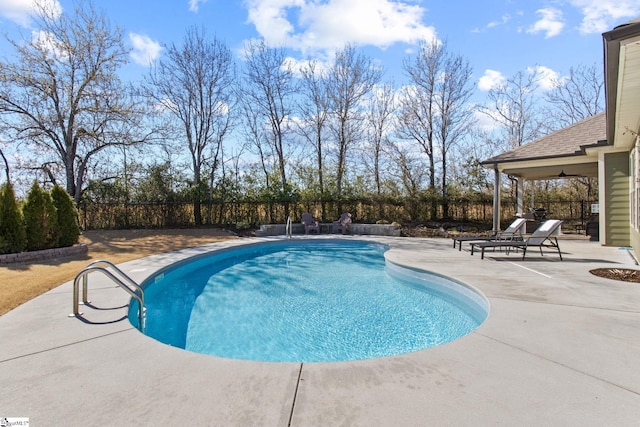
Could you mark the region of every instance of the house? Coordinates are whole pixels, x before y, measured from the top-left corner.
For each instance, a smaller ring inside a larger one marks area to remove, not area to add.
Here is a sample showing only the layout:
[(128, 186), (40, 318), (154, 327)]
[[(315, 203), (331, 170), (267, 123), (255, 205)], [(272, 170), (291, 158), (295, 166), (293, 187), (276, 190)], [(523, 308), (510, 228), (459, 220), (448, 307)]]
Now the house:
[(517, 212), (523, 212), (522, 193), (524, 180), (550, 179), (573, 175), (598, 178), (599, 194), (599, 242), (604, 245), (633, 247), (636, 254), (640, 255), (640, 123), (640, 18), (603, 33), (606, 111), (579, 122), (518, 148), (483, 161), (483, 165), (494, 170), (495, 183), (493, 224), (496, 231), (500, 227), (500, 197), (501, 177), (506, 174), (517, 180), (518, 189)]

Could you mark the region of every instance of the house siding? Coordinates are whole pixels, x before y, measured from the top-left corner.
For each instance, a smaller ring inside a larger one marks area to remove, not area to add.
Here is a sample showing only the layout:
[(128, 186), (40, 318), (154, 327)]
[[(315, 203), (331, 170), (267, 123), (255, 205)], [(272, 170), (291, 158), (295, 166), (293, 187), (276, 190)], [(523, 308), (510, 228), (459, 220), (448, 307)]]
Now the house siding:
[(630, 246), (631, 242), (631, 230), (629, 214), (630, 213), (629, 196), (629, 153), (625, 152), (615, 153), (605, 154), (605, 189), (606, 199), (605, 203), (606, 233), (606, 240), (605, 245), (616, 246)]

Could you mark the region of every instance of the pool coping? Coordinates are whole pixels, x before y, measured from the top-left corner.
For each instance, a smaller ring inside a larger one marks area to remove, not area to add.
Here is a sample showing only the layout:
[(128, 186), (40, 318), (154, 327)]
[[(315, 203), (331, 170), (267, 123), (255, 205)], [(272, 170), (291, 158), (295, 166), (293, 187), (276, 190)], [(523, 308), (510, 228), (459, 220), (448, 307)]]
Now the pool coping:
[[(564, 262), (550, 253), (542, 257), (534, 252), (521, 262), (517, 254), (488, 253), (485, 259), (452, 249), (449, 239), (346, 236), (337, 238), (376, 241), (391, 246), (386, 259), (411, 268), (421, 268), (450, 277), (480, 290), (492, 304), (489, 317), (477, 330), (460, 339), (441, 346), (404, 355), (353, 362), (301, 363), (249, 362), (205, 356), (166, 346), (140, 334), (126, 321), (115, 321), (129, 300), (126, 294), (106, 282), (91, 284), (90, 295), (101, 310), (92, 310), (87, 323), (66, 316), (71, 312), (71, 285), (70, 281), (0, 317), (0, 330), (4, 345), (0, 347), (0, 413), (0, 417), (27, 417), (38, 426), (47, 423), (71, 425), (184, 422), (199, 425), (322, 425), (529, 424), (634, 425), (640, 417), (640, 371), (636, 366), (640, 356), (640, 285), (617, 282), (588, 274), (589, 269), (617, 265), (634, 268), (634, 262), (627, 252), (588, 241), (562, 241)], [(279, 238), (252, 238), (226, 242), (165, 254), (160, 254), (119, 265), (138, 282), (160, 266), (217, 248)]]

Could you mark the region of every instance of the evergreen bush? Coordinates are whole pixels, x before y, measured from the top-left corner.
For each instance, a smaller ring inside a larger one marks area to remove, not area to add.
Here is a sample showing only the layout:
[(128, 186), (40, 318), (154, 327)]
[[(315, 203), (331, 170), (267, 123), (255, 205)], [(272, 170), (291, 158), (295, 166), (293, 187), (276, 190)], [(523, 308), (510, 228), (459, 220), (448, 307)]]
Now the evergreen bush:
[(59, 234), (58, 247), (65, 247), (72, 246), (78, 242), (80, 231), (77, 218), (77, 210), (74, 202), (68, 193), (58, 185), (55, 185), (51, 191), (51, 195), (57, 214), (57, 227)]
[(23, 209), (24, 220), (26, 235), (27, 250), (32, 251), (53, 248), (57, 246), (58, 239), (57, 216), (53, 201), (50, 194), (42, 189), (35, 181), (27, 196)]
[(0, 189), (0, 253), (17, 253), (23, 251), (26, 246), (26, 235), (21, 212), (15, 197), (13, 187), (9, 182)]

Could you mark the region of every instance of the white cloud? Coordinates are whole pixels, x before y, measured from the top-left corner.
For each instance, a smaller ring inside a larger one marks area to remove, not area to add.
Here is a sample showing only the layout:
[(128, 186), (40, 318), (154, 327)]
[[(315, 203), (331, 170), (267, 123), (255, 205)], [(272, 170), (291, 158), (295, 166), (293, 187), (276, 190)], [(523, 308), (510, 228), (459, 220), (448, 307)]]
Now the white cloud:
[(506, 14), (502, 16), (500, 20), (493, 21), (488, 24), (487, 23), (487, 28), (493, 28), (498, 26), (503, 25), (509, 22), (511, 18), (510, 14)]
[(68, 58), (68, 52), (66, 51), (61, 43), (54, 34), (44, 31), (32, 31), (32, 44), (42, 51), (47, 53), (50, 58), (55, 58), (62, 61), (66, 61)]
[(476, 108), (472, 114), (476, 126), (484, 132), (489, 133), (499, 128), (500, 124), (499, 121), (495, 120), (481, 110)]
[(506, 80), (505, 76), (500, 72), (495, 70), (487, 69), (482, 77), (478, 81), (478, 88), (482, 91), (488, 91), (499, 86), (503, 84)]
[(301, 78), (302, 76), (302, 71), (308, 69), (312, 61), (313, 63), (314, 61), (315, 71), (319, 73), (324, 73), (329, 67), (328, 62), (324, 59), (317, 58), (313, 60), (305, 59), (297, 59), (293, 57), (289, 56), (284, 59), (283, 67), (292, 71), (296, 77)]
[(153, 110), (158, 113), (162, 114), (174, 112), (178, 111), (178, 105), (168, 98), (163, 98), (165, 99), (160, 100), (152, 106)]
[(231, 109), (229, 104), (225, 102), (217, 101), (213, 113), (215, 116), (222, 117), (228, 115)]
[(511, 19), (511, 15), (507, 14), (506, 14), (501, 17), (501, 19), (492, 21), (487, 24), (484, 28), (474, 28), (470, 31), (473, 33), (481, 33), (487, 30), (489, 30), (495, 28), (499, 26), (506, 25)]
[(548, 90), (552, 89), (556, 87), (561, 78), (560, 74), (550, 68), (543, 66), (536, 66), (534, 67), (528, 67), (526, 71), (531, 74), (536, 75), (536, 81), (540, 88), (544, 90)]
[(207, 0), (189, 0), (189, 10), (192, 12), (196, 13), (200, 10), (199, 9), (200, 4), (206, 3)]
[(392, 0), (247, 0), (249, 19), (260, 35), (272, 46), (285, 46), (303, 51), (312, 50), (331, 50), (343, 47), (345, 43), (354, 43), (362, 45), (370, 45), (385, 48), (397, 42), (414, 43), (420, 40), (433, 40), (436, 36), (435, 28), (424, 25), (421, 20), (426, 10), (413, 2)]
[(571, 0), (571, 4), (580, 9), (583, 15), (583, 19), (580, 27), (580, 31), (587, 34), (594, 33), (601, 33), (610, 30), (615, 26), (624, 23), (625, 20), (629, 20), (637, 17), (640, 13), (640, 3), (636, 0)]
[[(0, 0), (0, 15), (1, 15), (15, 22), (20, 25), (25, 27), (29, 26), (30, 18), (36, 11), (36, 0)], [(45, 10), (50, 11), (54, 18), (62, 14), (62, 7), (58, 1), (59, 0), (41, 0), (41, 4), (45, 7)]]
[(564, 27), (563, 14), (561, 10), (550, 7), (537, 10), (536, 13), (542, 17), (533, 25), (527, 29), (527, 32), (535, 34), (541, 32), (545, 32), (545, 38), (550, 38), (560, 34)]
[(157, 42), (153, 40), (148, 36), (134, 33), (129, 33), (129, 38), (132, 44), (133, 48), (130, 54), (135, 63), (145, 66), (150, 66), (159, 56), (162, 49), (161, 45)]

